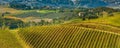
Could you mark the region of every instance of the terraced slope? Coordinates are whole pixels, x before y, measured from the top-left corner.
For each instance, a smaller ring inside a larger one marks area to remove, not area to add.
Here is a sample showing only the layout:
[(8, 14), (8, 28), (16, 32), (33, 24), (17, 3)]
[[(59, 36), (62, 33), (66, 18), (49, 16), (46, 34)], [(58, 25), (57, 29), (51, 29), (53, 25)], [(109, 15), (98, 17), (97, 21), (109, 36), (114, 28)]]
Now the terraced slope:
[(96, 23), (89, 23), (85, 22), (87, 23), (82, 23), (70, 24), (63, 24), (66, 25), (74, 26), (81, 27), (89, 28), (101, 30), (108, 31), (116, 33), (119, 33), (120, 35), (120, 28), (113, 26), (104, 24)]
[(95, 29), (107, 31), (118, 33), (120, 33), (120, 20), (119, 22), (120, 16), (120, 12), (118, 12), (114, 13), (114, 16), (109, 17), (111, 16), (107, 17), (109, 16), (105, 14), (104, 16), (97, 19), (93, 19), (89, 20), (81, 21), (81, 19), (77, 19), (75, 20), (69, 21), (63, 24), (63, 25), (67, 25), (81, 27), (90, 28)]
[(24, 48), (22, 46), (14, 35), (9, 32), (10, 31), (4, 30), (0, 30), (0, 48)]
[(22, 39), (26, 41), (27, 45), (28, 44), (33, 48), (49, 48), (47, 47), (52, 48), (120, 48), (120, 35), (116, 33), (104, 31), (91, 29), (79, 27), (71, 26), (44, 26), (40, 27), (42, 26), (38, 26), (36, 27), (32, 28), (34, 27), (20, 29), (19, 34), (22, 38)]

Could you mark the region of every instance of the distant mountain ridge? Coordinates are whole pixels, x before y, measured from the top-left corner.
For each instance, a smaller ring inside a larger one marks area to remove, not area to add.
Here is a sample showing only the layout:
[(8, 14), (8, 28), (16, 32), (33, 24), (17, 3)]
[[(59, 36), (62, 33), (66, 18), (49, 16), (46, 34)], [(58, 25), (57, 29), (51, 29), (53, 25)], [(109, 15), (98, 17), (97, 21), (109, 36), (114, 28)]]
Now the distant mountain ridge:
[(60, 7), (76, 7), (80, 6), (85, 7), (95, 7), (108, 6), (120, 6), (120, 0), (0, 0), (1, 5), (2, 3), (5, 4), (3, 3), (16, 4), (23, 4), (29, 6), (38, 7), (47, 6)]

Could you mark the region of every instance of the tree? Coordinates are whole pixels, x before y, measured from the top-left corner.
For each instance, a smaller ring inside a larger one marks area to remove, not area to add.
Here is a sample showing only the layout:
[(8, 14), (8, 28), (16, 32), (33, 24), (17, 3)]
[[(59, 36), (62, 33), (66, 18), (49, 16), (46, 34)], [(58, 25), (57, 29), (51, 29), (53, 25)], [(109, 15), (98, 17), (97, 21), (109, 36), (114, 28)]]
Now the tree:
[(108, 14), (108, 16), (114, 16), (113, 12), (111, 11), (109, 11)]
[(5, 15), (6, 14), (2, 13), (1, 17), (4, 17)]

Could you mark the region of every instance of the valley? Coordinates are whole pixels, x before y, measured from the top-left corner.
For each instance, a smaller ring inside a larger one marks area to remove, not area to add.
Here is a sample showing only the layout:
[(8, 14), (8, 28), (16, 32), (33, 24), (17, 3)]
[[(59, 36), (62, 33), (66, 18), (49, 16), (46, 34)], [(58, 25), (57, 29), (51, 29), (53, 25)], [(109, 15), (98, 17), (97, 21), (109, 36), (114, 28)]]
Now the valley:
[[(22, 8), (24, 9), (18, 8), (14, 8), (7, 6), (0, 6), (0, 48), (120, 48), (120, 13), (120, 9), (116, 9), (108, 7), (104, 7), (88, 8), (81, 7), (79, 8), (69, 8), (71, 7), (65, 8), (51, 8), (33, 9), (28, 9)], [(66, 0), (63, 4), (67, 2)], [(51, 2), (50, 0), (48, 3)], [(42, 2), (40, 0), (38, 1)], [(46, 1), (44, 3), (48, 1), (46, 0)], [(108, 2), (107, 0), (106, 2)], [(82, 3), (84, 3), (83, 1)], [(96, 6), (98, 6), (97, 4)]]

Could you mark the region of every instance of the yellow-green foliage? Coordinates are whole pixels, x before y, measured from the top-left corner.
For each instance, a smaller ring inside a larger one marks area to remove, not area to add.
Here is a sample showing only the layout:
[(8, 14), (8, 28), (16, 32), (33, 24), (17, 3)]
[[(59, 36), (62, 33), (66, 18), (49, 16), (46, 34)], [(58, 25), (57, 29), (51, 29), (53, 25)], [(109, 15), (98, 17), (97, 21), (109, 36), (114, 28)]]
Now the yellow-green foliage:
[(22, 47), (19, 43), (15, 36), (12, 34), (7, 30), (0, 30), (0, 48), (22, 48)]
[(103, 17), (100, 17), (96, 19), (87, 20), (83, 21), (80, 20), (82, 19), (77, 19), (76, 21), (76, 19), (63, 23), (66, 24), (70, 24), (83, 23), (94, 23), (103, 24), (107, 25), (105, 24), (110, 25), (120, 27), (120, 12), (116, 12), (115, 11), (114, 16), (103, 15)]
[(37, 12), (42, 13), (47, 13), (54, 12), (58, 12), (60, 10), (37, 10)]
[(79, 23), (67, 24), (63, 24), (66, 25), (74, 26), (81, 27), (89, 28), (101, 30), (114, 32), (115, 33), (119, 33), (120, 35), (120, 28), (113, 26), (104, 24), (96, 23), (91, 23), (87, 22), (89, 23), (85, 22), (87, 23)]
[(89, 20), (83, 22), (87, 22), (98, 23), (106, 24), (114, 26), (119, 26), (120, 28), (120, 12), (116, 12), (118, 13), (114, 13), (114, 16), (108, 17), (105, 16), (97, 19)]
[(30, 45), (31, 47), (36, 48), (120, 48), (120, 35), (116, 33), (110, 32), (105, 31), (97, 30), (86, 28), (71, 26), (36, 26), (38, 27), (33, 27), (20, 29), (19, 34), (22, 38), (22, 39), (26, 41), (26, 43)]
[(104, 15), (104, 16), (97, 19), (93, 19), (89, 20), (81, 21), (81, 19), (79, 19), (72, 21), (66, 22), (62, 25), (68, 25), (73, 26), (82, 27), (89, 28), (102, 30), (109, 31), (117, 33), (120, 33), (120, 27), (119, 29), (120, 25), (120, 19), (119, 21), (120, 17), (120, 12), (116, 12), (118, 13), (114, 13), (114, 16), (109, 16), (109, 17), (106, 15)]

